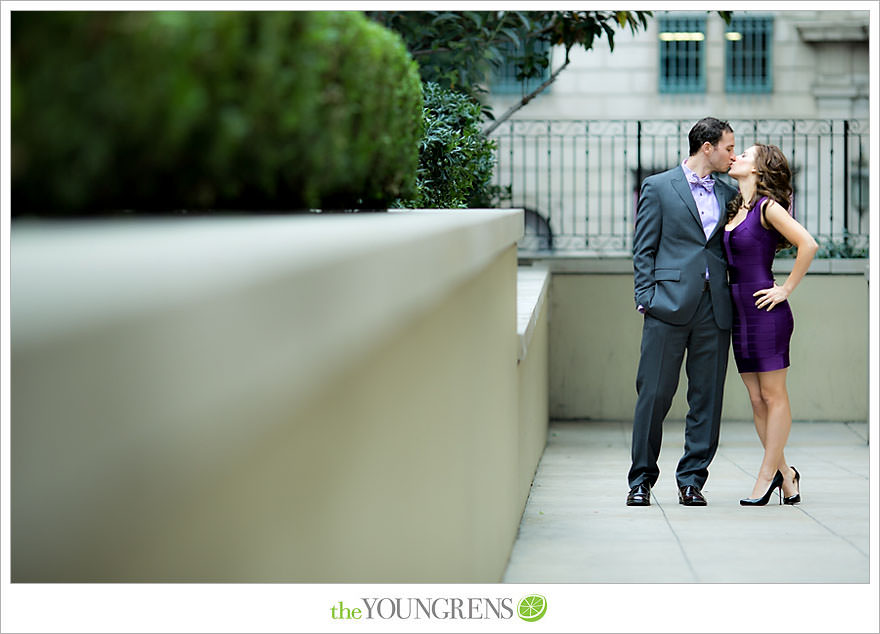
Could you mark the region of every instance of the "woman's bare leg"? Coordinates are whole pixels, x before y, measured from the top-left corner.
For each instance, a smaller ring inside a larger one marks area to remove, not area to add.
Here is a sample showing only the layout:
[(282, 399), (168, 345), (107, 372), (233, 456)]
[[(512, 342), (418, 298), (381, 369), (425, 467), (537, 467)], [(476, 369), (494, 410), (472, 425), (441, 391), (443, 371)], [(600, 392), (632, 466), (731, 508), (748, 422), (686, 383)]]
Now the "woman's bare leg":
[[(759, 472), (751, 497), (756, 498), (763, 496), (767, 491), (778, 469), (787, 480), (793, 473), (784, 461), (784, 450), (791, 428), (791, 411), (786, 385), (787, 368), (775, 371), (758, 373), (757, 377), (760, 390), (761, 399), (766, 407), (766, 417), (763, 432), (762, 443), (764, 447), (764, 455)], [(761, 438), (760, 424), (756, 423), (759, 435)]]
[[(760, 375), (756, 373), (742, 373), (741, 378), (748, 391), (752, 408), (755, 427), (762, 445), (766, 449), (766, 439), (768, 415), (768, 404), (762, 393)], [(787, 496), (791, 496), (798, 492), (794, 482), (794, 472), (787, 464), (783, 451), (776, 467), (784, 476), (783, 492)], [(764, 494), (776, 470), (774, 470), (762, 492), (757, 497)], [(782, 389), (785, 390), (784, 376)], [(790, 428), (790, 410), (788, 415)], [(787, 402), (787, 391), (785, 401)]]

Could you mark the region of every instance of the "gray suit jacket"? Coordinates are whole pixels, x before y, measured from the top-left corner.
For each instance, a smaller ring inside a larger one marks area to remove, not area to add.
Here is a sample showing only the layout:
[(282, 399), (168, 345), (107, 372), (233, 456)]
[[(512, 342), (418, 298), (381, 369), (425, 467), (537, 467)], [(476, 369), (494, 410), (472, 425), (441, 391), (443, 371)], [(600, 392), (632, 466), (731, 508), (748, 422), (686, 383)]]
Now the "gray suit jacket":
[(670, 170), (647, 177), (642, 183), (635, 222), (633, 254), (635, 301), (645, 307), (648, 314), (674, 325), (686, 325), (694, 316), (704, 288), (705, 270), (709, 269), (711, 295), (715, 320), (719, 328), (727, 329), (731, 328), (731, 304), (727, 273), (727, 263), (722, 241), (728, 201), (737, 193), (735, 189), (716, 179), (714, 190), (721, 212), (721, 218), (707, 241), (697, 209), (683, 170), (680, 165)]

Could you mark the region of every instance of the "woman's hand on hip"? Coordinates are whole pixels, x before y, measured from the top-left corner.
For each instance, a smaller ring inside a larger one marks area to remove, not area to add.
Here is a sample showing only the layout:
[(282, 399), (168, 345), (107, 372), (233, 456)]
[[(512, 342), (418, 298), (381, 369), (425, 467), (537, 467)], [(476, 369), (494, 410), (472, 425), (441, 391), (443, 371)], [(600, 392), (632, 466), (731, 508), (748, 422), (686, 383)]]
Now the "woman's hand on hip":
[(776, 305), (786, 301), (789, 295), (789, 291), (785, 287), (774, 284), (772, 288), (763, 289), (754, 293), (752, 296), (758, 298), (755, 303), (756, 307), (760, 309), (772, 310)]

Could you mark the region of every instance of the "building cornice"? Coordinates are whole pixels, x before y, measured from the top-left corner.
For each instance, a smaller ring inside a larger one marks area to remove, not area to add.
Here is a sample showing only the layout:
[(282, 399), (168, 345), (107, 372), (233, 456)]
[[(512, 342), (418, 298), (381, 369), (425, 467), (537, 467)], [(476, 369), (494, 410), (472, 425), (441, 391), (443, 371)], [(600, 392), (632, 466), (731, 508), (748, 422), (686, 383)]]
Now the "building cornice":
[(815, 22), (795, 24), (796, 28), (802, 41), (813, 44), (828, 43), (857, 42), (868, 42), (869, 32), (869, 26), (867, 22), (857, 21), (841, 21), (821, 20)]

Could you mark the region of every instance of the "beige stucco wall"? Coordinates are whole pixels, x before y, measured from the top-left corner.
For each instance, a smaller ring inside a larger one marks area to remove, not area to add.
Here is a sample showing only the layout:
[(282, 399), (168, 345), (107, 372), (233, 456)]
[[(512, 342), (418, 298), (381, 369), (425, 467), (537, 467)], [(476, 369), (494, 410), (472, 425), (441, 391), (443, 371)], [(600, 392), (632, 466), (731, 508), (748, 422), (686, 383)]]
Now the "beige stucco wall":
[[(550, 362), (550, 410), (552, 418), (578, 418), (631, 420), (636, 400), (635, 377), (638, 363), (642, 318), (634, 309), (631, 273), (618, 272), (630, 265), (624, 262), (617, 273), (555, 273), (551, 287)], [(790, 300), (795, 320), (788, 384), (794, 420), (865, 421), (868, 415), (868, 285), (863, 271), (849, 274), (808, 273)], [(737, 373), (731, 351), (725, 390), (723, 417), (730, 420), (751, 420), (751, 408), (745, 389)], [(685, 374), (682, 368), (681, 382), (669, 414), (670, 419), (683, 420), (687, 411)]]
[(520, 399), (517, 386), (541, 368), (546, 326), (535, 329), (536, 351), (519, 370), (516, 314), (517, 240), (523, 233), (520, 211), (352, 214), (343, 217), (164, 222), (64, 228), (13, 227), (11, 430), (12, 455), (12, 575), (14, 581), (495, 582), (501, 579), (517, 530), (542, 430), (524, 430), (539, 409)]
[[(252, 535), (251, 552), (242, 552), (224, 573), (240, 580), (318, 582), (482, 582), (499, 580), (516, 533), (520, 511), (516, 488), (518, 457), (516, 370), (514, 355), (515, 252), (511, 248), (478, 277), (462, 285), (427, 314), (406, 326), (380, 349), (321, 388), (305, 403), (290, 403), (279, 410), (277, 432), (259, 439), (212, 489), (213, 497), (204, 502), (206, 513), (196, 514), (184, 536), (169, 534), (139, 555), (138, 568), (160, 572), (153, 562), (169, 544), (184, 546), (209, 530), (217, 518), (233, 513), (237, 520), (217, 537), (225, 543), (235, 542), (237, 534)], [(210, 569), (214, 555), (206, 553), (205, 559), (172, 564), (181, 575), (191, 568)]]
[(549, 302), (545, 300), (538, 306), (534, 329), (531, 336), (525, 356), (518, 364), (517, 371), (519, 411), (519, 460), (518, 477), (519, 495), (524, 507), (538, 463), (546, 446), (549, 412), (549, 329), (548, 308)]

